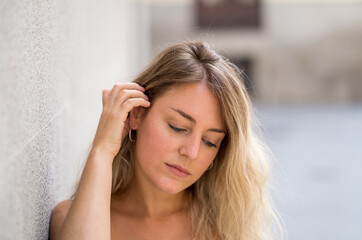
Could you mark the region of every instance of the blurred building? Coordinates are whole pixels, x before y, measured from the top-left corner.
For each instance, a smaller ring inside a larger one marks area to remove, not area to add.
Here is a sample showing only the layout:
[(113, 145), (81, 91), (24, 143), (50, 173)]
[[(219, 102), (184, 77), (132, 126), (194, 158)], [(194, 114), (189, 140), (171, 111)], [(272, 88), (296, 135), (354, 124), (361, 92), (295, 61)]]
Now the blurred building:
[(171, 43), (187, 40), (203, 40), (211, 42), (221, 53), (228, 57), (245, 71), (249, 78), (248, 86), (250, 91), (257, 101), (265, 104), (314, 103), (348, 103), (362, 101), (362, 1), (336, 0), (208, 0), (179, 0), (175, 1), (155, 0), (148, 0), (149, 12), (149, 21), (152, 55)]

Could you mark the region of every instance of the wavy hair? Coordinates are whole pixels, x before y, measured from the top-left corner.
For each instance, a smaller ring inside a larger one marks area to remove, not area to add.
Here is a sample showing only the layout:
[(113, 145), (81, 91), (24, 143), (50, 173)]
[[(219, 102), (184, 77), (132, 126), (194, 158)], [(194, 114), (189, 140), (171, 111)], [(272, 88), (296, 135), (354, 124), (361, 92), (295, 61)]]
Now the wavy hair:
[[(188, 83), (206, 81), (210, 89), (217, 97), (221, 107), (227, 131), (211, 169), (203, 174), (200, 179), (187, 189), (190, 194), (190, 201), (192, 232), (193, 239), (204, 240), (214, 239), (227, 240), (248, 239), (257, 240), (272, 239), (271, 223), (278, 220), (268, 197), (265, 193), (265, 184), (269, 173), (267, 149), (257, 137), (252, 116), (252, 105), (243, 81), (243, 76), (239, 69), (226, 58), (217, 54), (206, 42), (186, 42), (169, 47), (160, 53), (152, 62), (134, 81), (146, 89), (145, 93), (149, 98), (151, 102), (172, 88)], [(112, 177), (112, 194), (123, 192), (129, 185), (134, 175), (133, 152), (133, 145), (128, 138), (125, 138), (120, 149), (113, 162)]]

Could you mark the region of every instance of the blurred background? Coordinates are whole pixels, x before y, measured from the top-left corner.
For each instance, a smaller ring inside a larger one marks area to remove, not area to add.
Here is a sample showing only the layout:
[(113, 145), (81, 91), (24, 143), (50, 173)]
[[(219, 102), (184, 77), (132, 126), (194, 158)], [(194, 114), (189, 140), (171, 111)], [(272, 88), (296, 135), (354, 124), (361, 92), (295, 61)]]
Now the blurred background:
[(274, 155), (272, 179), (273, 197), (283, 219), (289, 240), (313, 240), (362, 239), (362, 118), (362, 0), (122, 0), (37, 1), (17, 0), (0, 0), (0, 155), (0, 239), (47, 239), (50, 214), (56, 203), (69, 197), (79, 177), (96, 129), (101, 110), (101, 89), (110, 88), (117, 82), (131, 81), (151, 60), (158, 52), (171, 44), (191, 40), (209, 41), (220, 54), (231, 59), (247, 76), (245, 83), (255, 105), (255, 112), (266, 141)]

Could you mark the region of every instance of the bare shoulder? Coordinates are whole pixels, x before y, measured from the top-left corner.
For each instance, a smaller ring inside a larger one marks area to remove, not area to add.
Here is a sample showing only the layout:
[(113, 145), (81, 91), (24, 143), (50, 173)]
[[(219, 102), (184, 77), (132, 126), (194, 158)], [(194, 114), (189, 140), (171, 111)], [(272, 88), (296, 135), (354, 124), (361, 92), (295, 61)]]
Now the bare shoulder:
[(55, 207), (52, 212), (50, 226), (50, 240), (55, 239), (55, 236), (58, 235), (59, 232), (61, 228), (69, 210), (72, 204), (72, 200), (66, 200), (59, 202)]

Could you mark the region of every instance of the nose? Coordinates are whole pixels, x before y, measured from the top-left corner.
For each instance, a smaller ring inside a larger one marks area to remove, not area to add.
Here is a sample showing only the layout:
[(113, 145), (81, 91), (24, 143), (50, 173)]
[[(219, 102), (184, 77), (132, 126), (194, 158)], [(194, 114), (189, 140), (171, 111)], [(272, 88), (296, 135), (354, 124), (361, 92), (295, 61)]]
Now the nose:
[(180, 155), (182, 155), (190, 159), (197, 159), (199, 152), (200, 148), (200, 144), (201, 140), (198, 136), (190, 136), (186, 138), (185, 138), (180, 147), (179, 150)]

